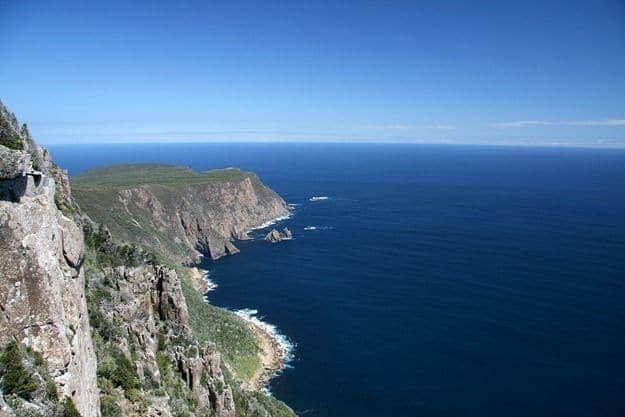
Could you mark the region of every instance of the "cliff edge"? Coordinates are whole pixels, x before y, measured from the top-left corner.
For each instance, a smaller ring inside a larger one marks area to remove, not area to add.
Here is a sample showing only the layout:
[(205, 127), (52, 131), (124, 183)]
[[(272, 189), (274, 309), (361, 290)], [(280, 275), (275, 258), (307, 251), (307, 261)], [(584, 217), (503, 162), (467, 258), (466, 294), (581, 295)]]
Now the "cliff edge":
[(96, 220), (108, 226), (113, 236), (124, 241), (133, 241), (150, 247), (182, 263), (191, 264), (198, 261), (202, 252), (214, 259), (238, 252), (233, 241), (248, 238), (246, 231), (269, 220), (288, 214), (288, 207), (281, 197), (263, 184), (255, 174), (232, 168), (199, 173), (185, 167), (155, 164), (139, 164), (135, 165), (118, 165), (91, 170), (72, 179), (72, 187), (77, 203)]
[[(82, 229), (73, 219), (71, 213), (72, 204), (66, 174), (53, 164), (47, 152), (38, 146), (31, 138), (26, 125), (19, 126), (15, 117), (0, 102), (0, 254), (0, 345), (4, 346), (13, 341), (41, 355), (45, 362), (59, 398), (70, 398), (83, 417), (99, 415), (99, 393), (96, 381), (96, 358), (90, 333), (84, 287), (84, 270), (82, 263), (84, 250)], [(60, 208), (67, 210), (65, 215)]]

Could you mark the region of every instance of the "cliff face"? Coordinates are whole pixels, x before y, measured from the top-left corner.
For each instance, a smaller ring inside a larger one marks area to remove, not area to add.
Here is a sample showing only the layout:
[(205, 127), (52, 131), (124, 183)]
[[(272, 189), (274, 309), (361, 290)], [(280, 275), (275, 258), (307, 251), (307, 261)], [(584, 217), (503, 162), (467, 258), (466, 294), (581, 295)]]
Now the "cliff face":
[(94, 224), (88, 224), (87, 294), (98, 359), (100, 363), (99, 372), (103, 406), (107, 415), (140, 416), (146, 415), (166, 417), (184, 415), (235, 417), (235, 408), (232, 389), (225, 381), (221, 369), (221, 357), (214, 345), (199, 345), (189, 325), (189, 314), (177, 272), (165, 266), (154, 264), (143, 250), (115, 244), (106, 230)]
[(19, 129), (15, 120), (0, 103), (0, 117), (2, 121), (0, 133), (0, 254), (0, 343), (2, 347), (13, 340), (42, 354), (60, 396), (71, 398), (83, 416), (99, 416), (99, 394), (96, 382), (96, 358), (91, 339), (84, 290), (84, 271), (82, 267), (83, 237), (81, 229), (75, 222), (60, 211), (57, 204), (70, 206), (71, 198), (69, 192), (56, 184), (67, 182), (66, 175), (50, 161), (47, 153), (33, 142), (25, 127)]
[[(162, 165), (125, 165), (90, 171), (72, 181), (75, 197), (80, 205), (98, 221), (109, 226), (114, 236), (126, 241), (136, 241), (174, 257), (178, 262), (191, 263), (198, 261), (201, 251), (214, 259), (238, 252), (233, 240), (247, 238), (247, 232), (250, 228), (277, 217), (287, 215), (288, 208), (283, 199), (270, 189), (262, 184), (256, 175), (235, 169), (212, 171), (200, 174), (184, 168)], [(136, 180), (139, 175), (143, 182)]]
[[(177, 416), (202, 417), (294, 417), (292, 410), (271, 396), (242, 388), (245, 376), (259, 367), (257, 342), (244, 321), (232, 313), (210, 305), (190, 286), (197, 282), (185, 277), (190, 271), (175, 261), (195, 262), (203, 250), (214, 258), (237, 251), (231, 240), (246, 238), (246, 229), (287, 213), (286, 203), (252, 174), (231, 169), (198, 174), (188, 169), (159, 165), (120, 167), (101, 170), (80, 179), (77, 194), (83, 207), (74, 200), (66, 173), (54, 165), (46, 151), (35, 144), (25, 126), (19, 128), (16, 118), (0, 105), (0, 416), (101, 417)], [(95, 223), (86, 213), (108, 225)]]

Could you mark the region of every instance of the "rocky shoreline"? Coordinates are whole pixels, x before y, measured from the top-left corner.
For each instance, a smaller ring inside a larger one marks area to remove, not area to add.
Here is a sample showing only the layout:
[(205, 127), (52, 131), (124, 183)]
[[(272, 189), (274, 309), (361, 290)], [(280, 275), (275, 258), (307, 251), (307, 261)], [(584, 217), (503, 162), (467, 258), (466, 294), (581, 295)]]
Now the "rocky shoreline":
[(252, 391), (267, 391), (267, 386), (269, 382), (285, 365), (287, 357), (286, 349), (282, 346), (279, 340), (262, 326), (258, 325), (254, 321), (246, 319), (247, 324), (258, 340), (260, 351), (261, 366), (247, 383), (242, 384), (242, 388)]
[(209, 279), (207, 275), (208, 271), (200, 269), (197, 267), (190, 267), (189, 270), (189, 282), (192, 287), (201, 294), (206, 294), (206, 293), (214, 290), (217, 286), (214, 282)]
[[(254, 335), (258, 343), (260, 350), (259, 354), (261, 365), (254, 375), (247, 381), (242, 383), (241, 386), (244, 390), (259, 392), (266, 392), (268, 383), (281, 370), (285, 367), (290, 353), (290, 346), (284, 341), (280, 337), (272, 328), (270, 324), (265, 323), (254, 317), (255, 312), (252, 310), (242, 310), (234, 313), (245, 321), (249, 329)], [(190, 285), (203, 294), (213, 290), (217, 286), (207, 278), (206, 271), (193, 266), (189, 271)]]

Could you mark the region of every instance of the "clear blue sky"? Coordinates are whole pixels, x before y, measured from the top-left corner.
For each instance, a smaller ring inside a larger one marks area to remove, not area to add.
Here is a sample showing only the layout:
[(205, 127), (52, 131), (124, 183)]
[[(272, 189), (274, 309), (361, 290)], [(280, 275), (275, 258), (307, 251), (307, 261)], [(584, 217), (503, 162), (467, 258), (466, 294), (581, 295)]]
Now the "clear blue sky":
[(40, 142), (252, 140), (472, 142), (625, 144), (625, 1), (478, 1), (357, 1), (161, 2), (12, 1), (0, 0), (0, 98), (29, 125)]

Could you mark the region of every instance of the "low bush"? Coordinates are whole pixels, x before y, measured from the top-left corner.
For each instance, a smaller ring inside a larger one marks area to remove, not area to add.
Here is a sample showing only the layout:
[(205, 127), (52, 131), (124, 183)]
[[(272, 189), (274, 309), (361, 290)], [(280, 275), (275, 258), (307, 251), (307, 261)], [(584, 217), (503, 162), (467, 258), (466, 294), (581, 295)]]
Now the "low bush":
[(0, 358), (2, 378), (0, 382), (0, 387), (4, 394), (14, 394), (25, 399), (30, 399), (31, 395), (37, 388), (37, 382), (29, 372), (24, 368), (22, 354), (18, 345), (15, 341), (11, 341), (5, 348)]

